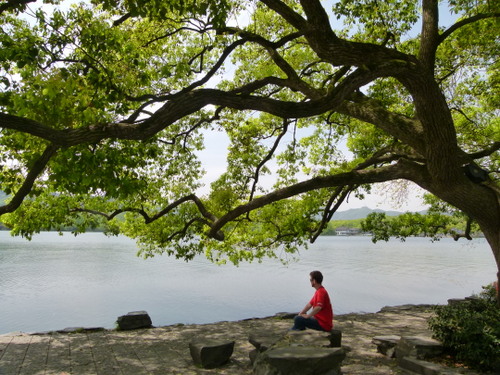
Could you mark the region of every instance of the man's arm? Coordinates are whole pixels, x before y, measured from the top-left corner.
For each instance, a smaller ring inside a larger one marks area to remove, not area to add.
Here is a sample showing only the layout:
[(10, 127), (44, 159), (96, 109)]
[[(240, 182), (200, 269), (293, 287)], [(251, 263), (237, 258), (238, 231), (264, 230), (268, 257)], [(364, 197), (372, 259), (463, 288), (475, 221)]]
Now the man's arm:
[(307, 311), (309, 311), (309, 310), (312, 306), (309, 302), (301, 311), (298, 315), (302, 316), (306, 315)]
[(306, 318), (310, 318), (317, 314), (322, 308), (322, 306), (317, 306), (313, 308), (313, 310), (309, 313), (311, 314), (303, 314), (301, 313), (300, 315)]

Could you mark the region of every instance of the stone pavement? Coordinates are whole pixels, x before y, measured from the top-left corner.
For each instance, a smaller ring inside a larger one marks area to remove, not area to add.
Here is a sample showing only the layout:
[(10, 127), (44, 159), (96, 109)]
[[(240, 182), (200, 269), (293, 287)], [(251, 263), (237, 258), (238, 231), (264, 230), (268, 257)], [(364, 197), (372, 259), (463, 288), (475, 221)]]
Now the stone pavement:
[[(235, 375), (253, 373), (248, 354), (254, 348), (248, 341), (249, 333), (265, 331), (283, 335), (291, 327), (291, 321), (274, 318), (264, 318), (231, 322), (197, 325), (177, 325), (132, 331), (119, 331), (109, 330), (76, 332), (72, 333), (18, 334), (0, 335), (0, 375), (143, 375), (170, 374), (177, 375), (220, 374)], [(368, 314), (349, 314), (336, 316), (335, 327), (343, 331), (342, 344), (348, 351), (342, 367), (343, 375), (403, 374), (394, 361), (378, 353), (371, 337), (379, 335), (421, 335), (430, 336), (426, 321), (431, 313), (426, 306), (405, 306), (385, 309), (378, 313)], [(236, 341), (235, 348), (229, 363), (220, 368), (209, 370), (198, 368), (194, 365), (189, 352), (189, 342), (194, 339), (209, 337)]]

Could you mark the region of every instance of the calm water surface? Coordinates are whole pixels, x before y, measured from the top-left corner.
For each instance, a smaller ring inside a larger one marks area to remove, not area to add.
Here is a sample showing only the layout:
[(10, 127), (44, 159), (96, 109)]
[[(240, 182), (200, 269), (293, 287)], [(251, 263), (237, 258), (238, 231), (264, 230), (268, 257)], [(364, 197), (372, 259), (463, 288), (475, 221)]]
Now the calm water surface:
[(492, 253), (484, 239), (476, 239), (471, 242), (456, 242), (446, 239), (433, 243), (423, 238), (412, 238), (403, 243), (397, 240), (372, 244), (369, 237), (320, 237), (310, 249), (301, 251), (300, 260), (285, 266), (274, 260), (251, 264), (216, 266), (201, 258), (196, 259), (188, 263), (164, 256), (146, 260), (136, 257), (137, 248), (132, 240), (122, 237), (108, 238), (99, 233), (90, 233), (75, 237), (70, 234), (40, 233), (30, 242), (0, 231), (0, 334), (15, 331), (31, 332), (61, 329), (67, 327), (98, 327), (113, 328), (117, 317), (131, 311), (146, 310), (156, 326), (180, 323), (200, 323), (268, 316), (281, 311), (299, 311), (308, 301), (314, 291), (310, 286), (308, 273), (315, 269), (321, 270), (325, 276), (324, 285), (329, 291), (336, 313), (359, 312), (376, 312), (383, 306), (411, 303), (446, 303), (447, 298), (458, 298), (482, 291), (481, 286), (494, 281), (496, 268)]

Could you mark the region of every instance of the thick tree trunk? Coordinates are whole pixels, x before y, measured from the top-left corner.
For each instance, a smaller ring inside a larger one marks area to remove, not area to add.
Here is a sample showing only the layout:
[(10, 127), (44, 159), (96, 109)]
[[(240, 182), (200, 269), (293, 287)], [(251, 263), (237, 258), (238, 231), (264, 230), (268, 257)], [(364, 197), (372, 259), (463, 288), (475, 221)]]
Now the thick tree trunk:
[(495, 286), (496, 288), (497, 304), (500, 309), (500, 223), (496, 222), (498, 223), (493, 223), (486, 226), (480, 226), (493, 252), (497, 266), (497, 271), (498, 269)]
[(498, 287), (500, 284), (500, 198), (496, 192), (484, 186), (472, 183), (462, 184), (457, 184), (454, 186), (450, 182), (450, 186), (442, 191), (432, 191), (435, 195), (457, 207), (467, 214), (478, 223), (482, 231), (492, 250), (496, 263), (498, 271), (496, 277), (492, 275), (492, 281), (496, 279), (497, 291), (497, 299), (500, 309), (500, 296)]

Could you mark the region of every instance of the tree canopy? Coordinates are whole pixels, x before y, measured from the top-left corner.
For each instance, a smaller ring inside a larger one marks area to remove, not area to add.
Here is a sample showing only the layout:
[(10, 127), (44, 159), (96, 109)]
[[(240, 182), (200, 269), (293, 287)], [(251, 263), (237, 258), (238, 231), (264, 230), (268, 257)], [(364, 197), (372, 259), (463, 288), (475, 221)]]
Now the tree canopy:
[[(109, 233), (122, 233), (137, 240), (145, 257), (163, 252), (187, 259), (203, 252), (212, 261), (239, 261), (281, 256), (314, 239), (321, 233), (333, 214), (352, 193), (361, 197), (376, 183), (400, 180), (413, 182), (429, 192), (435, 216), (427, 219), (426, 227), (445, 228), (436, 212), (459, 211), (482, 229), (500, 266), (500, 200), (499, 43), (499, 2), (483, 0), (417, 1), (339, 0), (212, 0), (194, 1), (107, 0), (78, 3), (59, 1), (1, 0), (0, 5), (0, 189), (11, 198), (0, 207), (0, 220), (18, 234), (28, 237), (41, 230), (74, 226), (79, 231), (103, 225)], [(200, 190), (205, 172), (200, 155), (206, 135), (214, 132), (228, 137), (227, 168), (207, 190)]]

